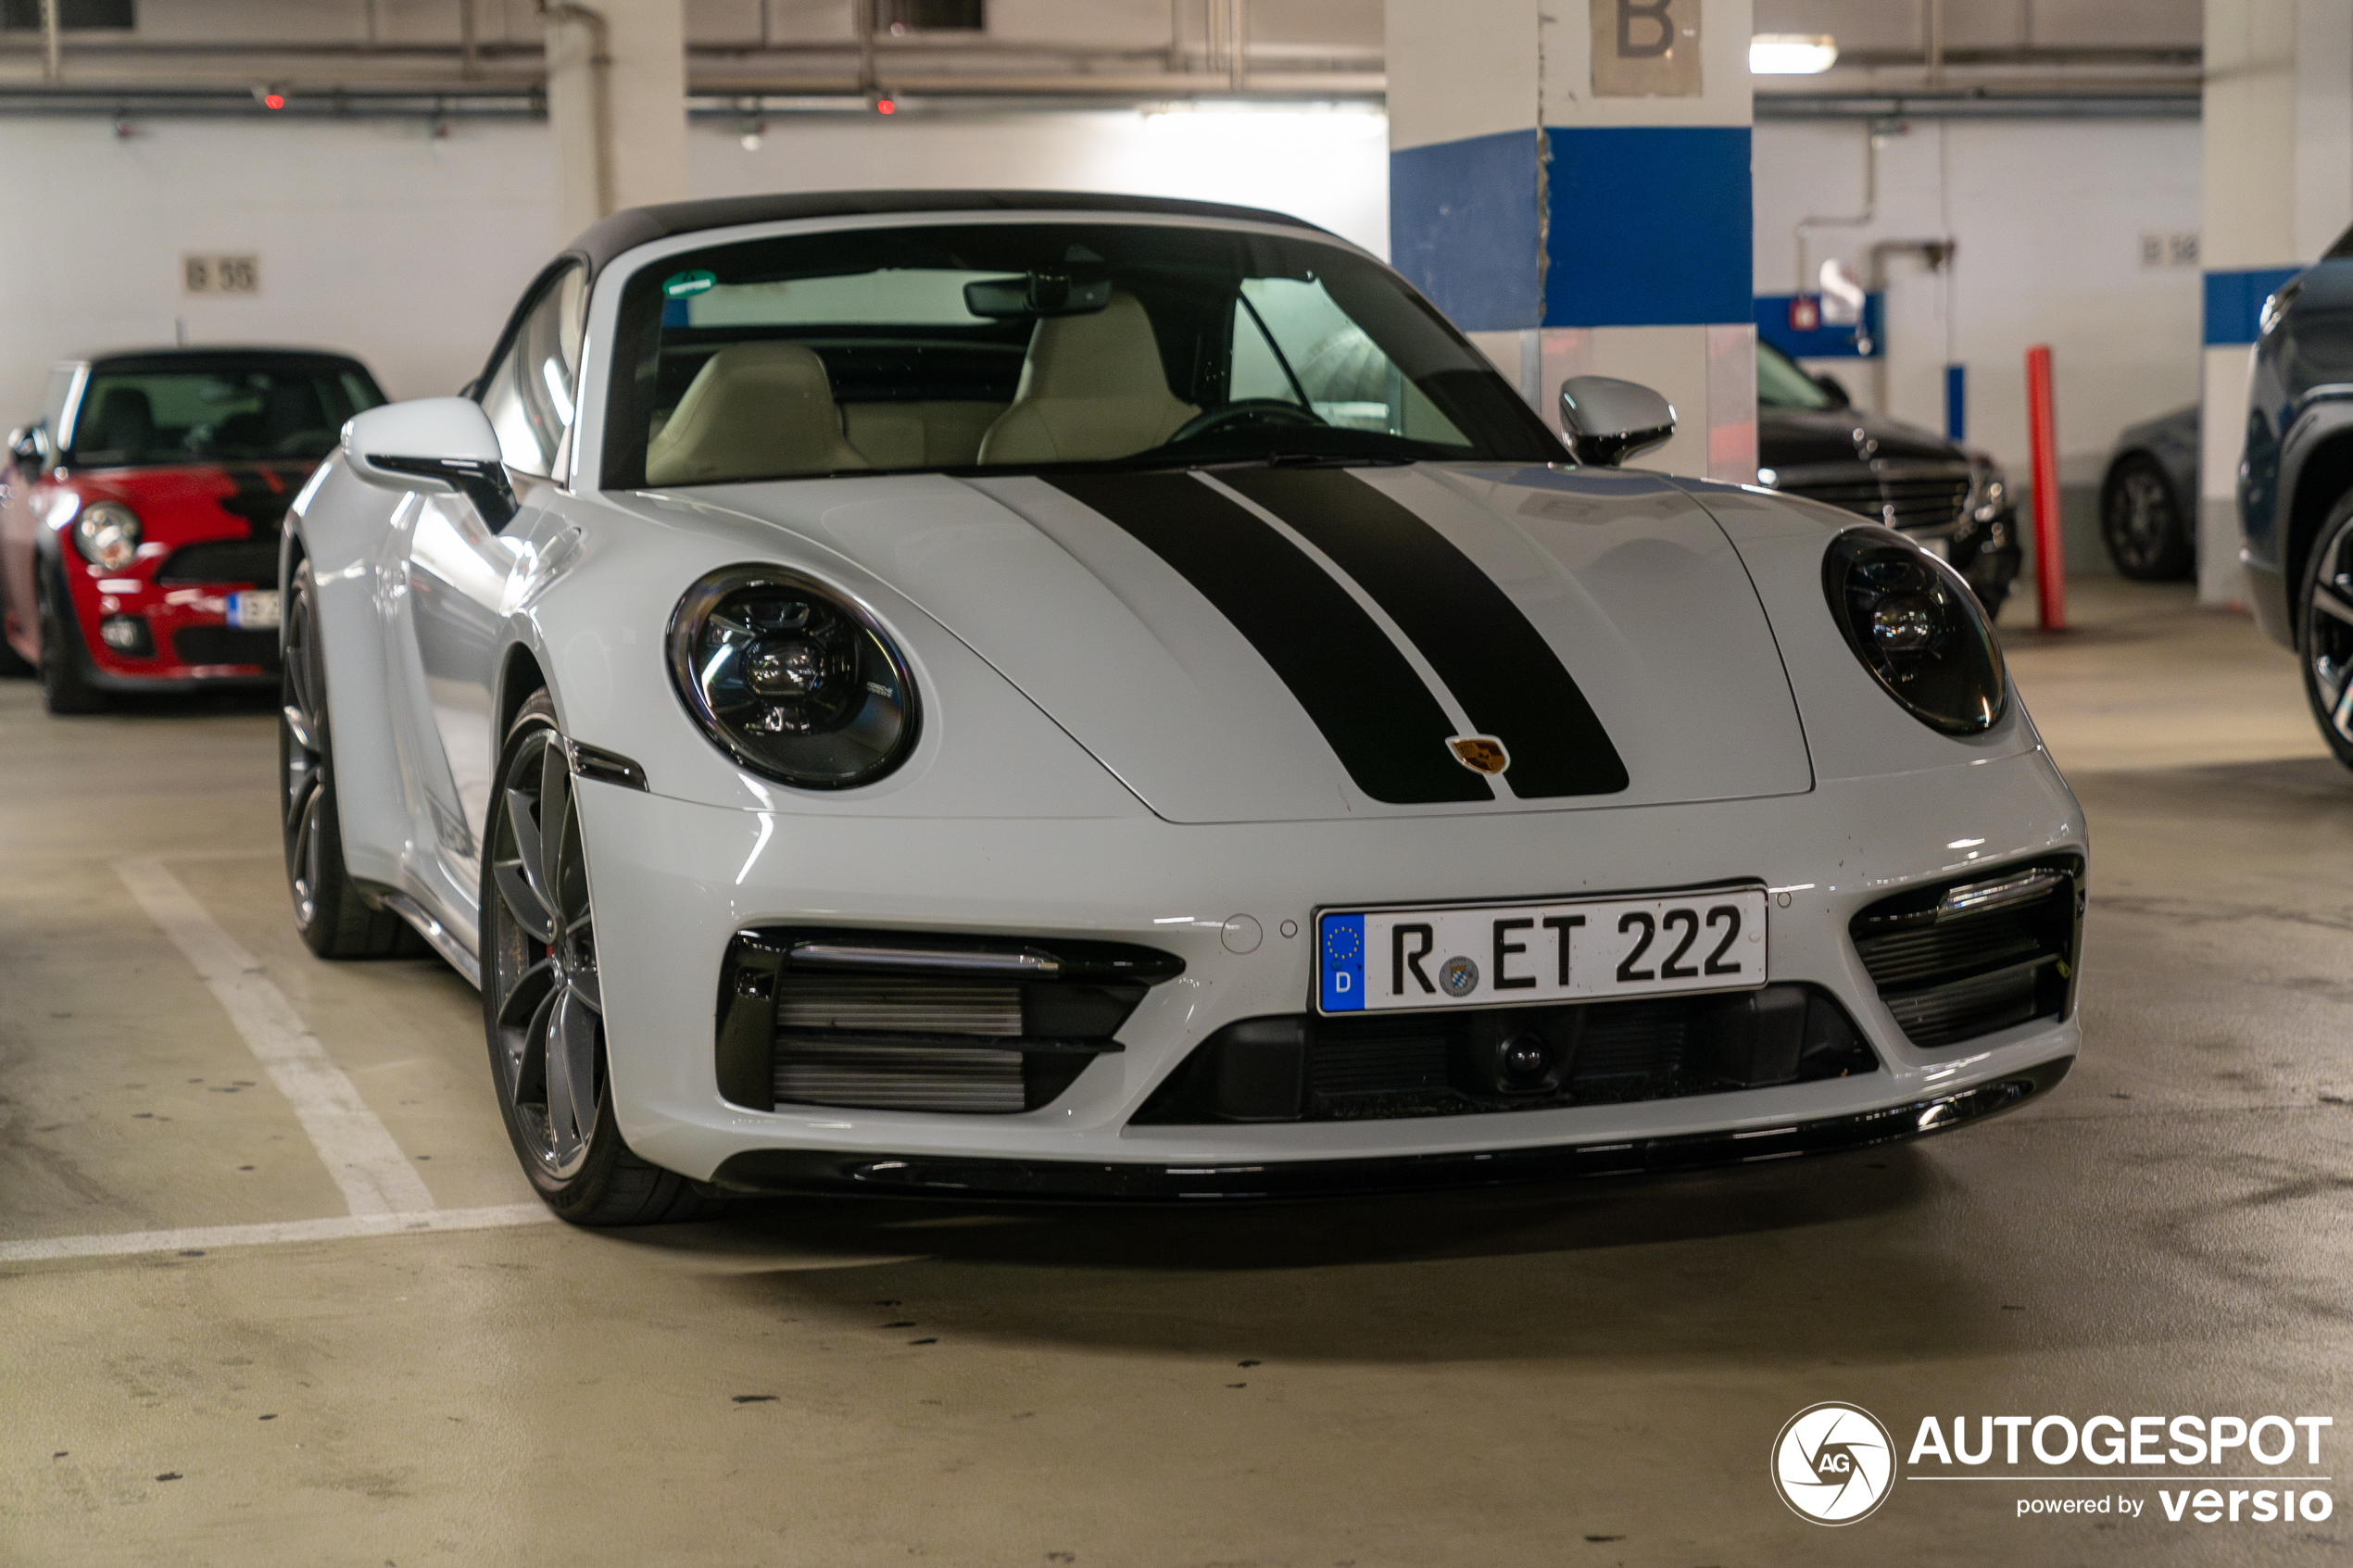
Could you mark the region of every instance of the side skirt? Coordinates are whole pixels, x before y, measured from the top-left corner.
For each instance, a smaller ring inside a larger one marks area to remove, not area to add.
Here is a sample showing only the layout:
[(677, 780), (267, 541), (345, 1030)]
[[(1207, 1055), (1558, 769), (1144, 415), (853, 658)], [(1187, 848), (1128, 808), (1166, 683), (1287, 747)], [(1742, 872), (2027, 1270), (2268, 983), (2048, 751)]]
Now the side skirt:
[(481, 967), (476, 955), (465, 948), (449, 930), (404, 893), (387, 890), (381, 894), (382, 904), (404, 919), (447, 961), (479, 990), (482, 984)]

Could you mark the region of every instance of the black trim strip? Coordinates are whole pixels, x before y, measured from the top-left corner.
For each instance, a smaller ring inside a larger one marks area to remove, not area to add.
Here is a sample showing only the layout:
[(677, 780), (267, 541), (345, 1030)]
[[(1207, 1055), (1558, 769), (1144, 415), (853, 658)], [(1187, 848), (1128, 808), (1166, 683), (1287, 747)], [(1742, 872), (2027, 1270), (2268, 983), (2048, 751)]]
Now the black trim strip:
[(1610, 795), (1629, 787), (1628, 772), (1605, 729), (1552, 647), (1501, 587), (1455, 546), (1416, 513), (1345, 470), (1268, 469), (1219, 472), (1216, 478), (1298, 531), (1360, 584), (1414, 643), (1481, 733), (1502, 739), (1511, 760), (1504, 777), (1520, 798)]
[[(1454, 728), (1427, 684), (1383, 630), (1327, 571), (1262, 519), (1183, 472), (1050, 475), (1045, 481), (1128, 533), (1187, 579), (1255, 647), (1304, 708), (1359, 788), (1374, 799), (1394, 804), (1487, 802), (1493, 797), (1485, 780), (1456, 762), (1447, 746)], [(1251, 759), (1235, 758), (1232, 766), (1247, 769)]]
[(1730, 1130), (1600, 1144), (1565, 1145), (1480, 1152), (1363, 1159), (1317, 1159), (1227, 1165), (1025, 1160), (767, 1148), (730, 1155), (712, 1174), (711, 1184), (724, 1190), (758, 1193), (853, 1192), (936, 1198), (1172, 1200), (1320, 1198), (1566, 1181), (1583, 1177), (1653, 1174), (1864, 1148), (1945, 1131), (2010, 1110), (2057, 1085), (2074, 1062), (2070, 1055), (1955, 1093), (1868, 1111), (1802, 1121), (1758, 1133)]

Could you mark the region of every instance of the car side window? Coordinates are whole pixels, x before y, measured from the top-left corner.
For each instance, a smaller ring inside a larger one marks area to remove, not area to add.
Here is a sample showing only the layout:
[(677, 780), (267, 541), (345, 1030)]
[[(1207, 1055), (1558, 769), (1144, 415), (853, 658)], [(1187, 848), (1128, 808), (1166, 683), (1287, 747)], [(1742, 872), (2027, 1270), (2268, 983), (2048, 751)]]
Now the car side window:
[(584, 328), (585, 270), (573, 265), (545, 284), (523, 317), (505, 355), (488, 377), (480, 398), (500, 442), (506, 464), (516, 470), (542, 476), (552, 475), (559, 452), (574, 417), (577, 379)]

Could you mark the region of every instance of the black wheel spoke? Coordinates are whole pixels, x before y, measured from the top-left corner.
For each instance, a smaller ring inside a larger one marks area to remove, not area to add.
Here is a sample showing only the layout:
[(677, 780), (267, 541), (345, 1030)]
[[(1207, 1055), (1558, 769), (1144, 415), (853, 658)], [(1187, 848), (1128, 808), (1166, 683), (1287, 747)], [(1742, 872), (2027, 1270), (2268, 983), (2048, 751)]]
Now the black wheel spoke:
[(538, 943), (548, 944), (554, 940), (554, 922), (550, 911), (526, 879), (522, 862), (516, 860), (494, 860), (493, 876), (502, 898), (518, 923)]
[(502, 1028), (525, 1028), (531, 1023), (533, 1015), (546, 1001), (550, 988), (558, 982), (558, 970), (553, 958), (546, 958), (534, 964), (518, 975), (500, 1005), (497, 1020)]

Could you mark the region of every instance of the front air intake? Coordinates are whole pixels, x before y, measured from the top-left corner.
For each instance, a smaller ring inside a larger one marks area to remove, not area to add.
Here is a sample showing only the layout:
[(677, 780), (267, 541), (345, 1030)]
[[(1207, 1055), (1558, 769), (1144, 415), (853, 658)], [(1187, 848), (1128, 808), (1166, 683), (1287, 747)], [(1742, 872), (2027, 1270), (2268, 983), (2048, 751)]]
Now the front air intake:
[(2040, 1019), (2062, 1019), (2071, 1013), (2083, 900), (2083, 862), (2072, 856), (1979, 872), (1969, 879), (1914, 890), (1871, 906), (1854, 918), (1850, 933), (1884, 1004), (1915, 1047), (1936, 1051)]
[(763, 930), (738, 933), (723, 965), (715, 1062), (719, 1090), (729, 1102), (762, 1110), (822, 1106), (965, 1114), (1005, 1114), (1041, 1108), (1062, 1094), (1096, 1056), (1122, 1048), (1113, 1037), (1151, 985), (1181, 972), (1181, 960), (1151, 949), (1113, 943), (962, 938), (870, 932)]

